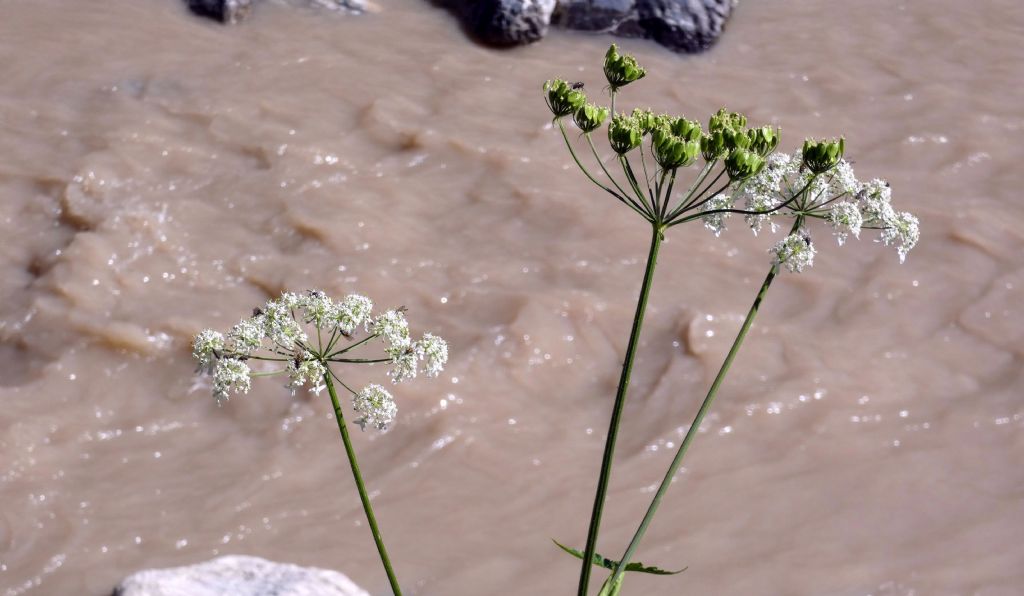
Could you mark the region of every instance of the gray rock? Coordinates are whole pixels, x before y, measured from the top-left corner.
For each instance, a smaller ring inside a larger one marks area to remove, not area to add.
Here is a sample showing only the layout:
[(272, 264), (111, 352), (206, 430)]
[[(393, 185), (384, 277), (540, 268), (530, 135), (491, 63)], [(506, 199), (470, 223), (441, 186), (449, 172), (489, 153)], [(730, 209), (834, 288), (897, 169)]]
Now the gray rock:
[(737, 0), (636, 0), (636, 9), (639, 23), (646, 35), (661, 44), (676, 51), (695, 53), (708, 49), (720, 36)]
[(615, 32), (623, 23), (630, 22), (637, 23), (637, 14), (635, 10), (635, 0), (559, 0), (558, 4), (552, 17), (552, 24), (565, 28), (584, 31), (605, 32)]
[(225, 556), (195, 565), (166, 569), (140, 571), (126, 578), (114, 589), (113, 596), (370, 596), (367, 592), (357, 586), (343, 574), (335, 571), (278, 563), (252, 556)]
[(538, 41), (546, 35), (557, 0), (439, 0), (438, 3), (447, 7), (458, 15), (471, 36), (486, 44), (501, 47), (522, 45)]
[(250, 11), (252, 0), (187, 0), (189, 9), (194, 13), (200, 16), (208, 17), (223, 23), (234, 24), (245, 18)]

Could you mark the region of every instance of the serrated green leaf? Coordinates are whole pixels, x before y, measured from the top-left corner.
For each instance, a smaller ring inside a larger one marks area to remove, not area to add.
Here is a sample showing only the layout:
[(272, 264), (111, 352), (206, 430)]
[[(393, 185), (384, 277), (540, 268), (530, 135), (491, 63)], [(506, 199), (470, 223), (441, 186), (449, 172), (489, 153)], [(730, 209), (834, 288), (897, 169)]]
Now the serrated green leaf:
[[(640, 562), (629, 562), (625, 568), (625, 572), (634, 572), (651, 574), (656, 575), (675, 575), (686, 571), (687, 567), (674, 571), (665, 570), (654, 566), (647, 566)], [(595, 552), (592, 560), (592, 564), (606, 569), (613, 570), (618, 565), (618, 561), (607, 558)], [(553, 542), (564, 551), (577, 558), (583, 561), (584, 557), (584, 552), (566, 546), (553, 539)]]

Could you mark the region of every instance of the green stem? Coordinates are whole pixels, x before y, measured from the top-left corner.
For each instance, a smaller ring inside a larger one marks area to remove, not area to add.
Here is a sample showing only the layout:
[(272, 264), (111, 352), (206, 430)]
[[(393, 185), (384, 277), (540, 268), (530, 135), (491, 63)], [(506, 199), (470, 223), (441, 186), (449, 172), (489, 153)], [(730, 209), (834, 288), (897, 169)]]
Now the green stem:
[(331, 375), (328, 373), (324, 375), (325, 384), (329, 392), (343, 442), (351, 467), (353, 475), (364, 511), (383, 565), (393, 592), (395, 596), (402, 596), (400, 588), (378, 528), (376, 520), (362, 477), (356, 457), (349, 435)]
[[(779, 264), (772, 265), (722, 365), (697, 413), (653, 498), (645, 515), (634, 536), (607, 583), (614, 584), (622, 574), (626, 565), (635, 553), (676, 473), (691, 443), (696, 436), (703, 420), (710, 408), (759, 310), (761, 304), (771, 284), (778, 273)], [(803, 218), (798, 216), (790, 234), (799, 229)]]
[(587, 542), (581, 570), (578, 591), (579, 596), (586, 596), (587, 592), (600, 524), (609, 481), (614, 451), (635, 355), (656, 266), (658, 253), (663, 239), (663, 227), (655, 225), (652, 229), (652, 236), (647, 263), (619, 382), (609, 426), (593, 508), (588, 531)]

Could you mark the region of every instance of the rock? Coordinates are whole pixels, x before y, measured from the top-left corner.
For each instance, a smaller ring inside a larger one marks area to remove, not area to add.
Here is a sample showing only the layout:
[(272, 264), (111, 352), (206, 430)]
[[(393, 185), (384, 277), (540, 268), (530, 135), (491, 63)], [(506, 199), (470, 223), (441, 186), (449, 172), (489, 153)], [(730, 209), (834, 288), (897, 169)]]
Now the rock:
[(234, 24), (245, 18), (250, 11), (252, 0), (187, 0), (189, 9), (194, 13), (200, 16), (208, 17), (223, 23)]
[(144, 570), (129, 576), (116, 587), (112, 596), (359, 596), (370, 596), (367, 592), (358, 587), (344, 575), (336, 571), (278, 563), (251, 556), (225, 556), (195, 565), (168, 569)]
[(367, 0), (287, 0), (288, 4), (304, 7), (309, 7), (333, 10), (339, 10), (352, 13), (374, 12), (377, 10), (375, 5), (371, 5)]
[(551, 23), (563, 28), (586, 31), (616, 33), (620, 27), (627, 23), (631, 24), (631, 29), (641, 33), (638, 23), (638, 16), (635, 10), (635, 0), (559, 0)]
[(438, 2), (456, 13), (462, 20), (464, 26), (473, 37), (486, 44), (501, 47), (523, 45), (540, 40), (547, 32), (557, 0), (443, 0)]
[(672, 50), (690, 53), (696, 53), (708, 49), (720, 36), (735, 4), (735, 0), (636, 0), (636, 7), (639, 23), (646, 35)]

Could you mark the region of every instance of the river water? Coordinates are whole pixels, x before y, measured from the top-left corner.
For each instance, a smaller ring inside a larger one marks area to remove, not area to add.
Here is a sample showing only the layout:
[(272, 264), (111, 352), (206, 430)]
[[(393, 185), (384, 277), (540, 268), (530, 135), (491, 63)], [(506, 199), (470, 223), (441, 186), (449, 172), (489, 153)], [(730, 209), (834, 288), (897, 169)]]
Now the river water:
[[(414, 332), (432, 330), (450, 340), (452, 361), (440, 379), (398, 386), (399, 422), (386, 434), (356, 432), (356, 445), (398, 574), (411, 595), (571, 594), (579, 569), (549, 539), (582, 546), (611, 402), (647, 250), (647, 224), (592, 188), (573, 166), (540, 98), (541, 81), (559, 75), (601, 89), (600, 60), (610, 39), (556, 31), (538, 46), (498, 52), (471, 45), (450, 16), (422, 1), (378, 0), (379, 12), (354, 18), (262, 4), (246, 24), (229, 29), (192, 18), (173, 0), (1, 0), (0, 22), (0, 595), (106, 594), (127, 572), (241, 553), (342, 570), (374, 594), (387, 593), (325, 396), (292, 396), (271, 380), (217, 408), (189, 355), (190, 336), (203, 327), (225, 328), (283, 288), (366, 293), (382, 305), (407, 305)], [(813, 270), (779, 279), (638, 556), (646, 563), (689, 570), (671, 578), (629, 577), (631, 594), (1008, 596), (1024, 594), (1024, 206), (1018, 193), (1024, 185), (1024, 5), (1017, 1), (742, 1), (720, 44), (707, 55), (683, 58), (643, 41), (621, 41), (651, 72), (621, 95), (620, 106), (646, 105), (703, 119), (722, 104), (783, 127), (783, 147), (794, 148), (808, 135), (843, 135), (860, 177), (890, 179), (897, 204), (921, 217), (923, 240), (901, 267), (894, 252), (866, 239), (841, 248), (823, 241)], [(663, 251), (625, 419), (599, 551), (616, 557), (628, 540), (766, 271), (771, 237), (754, 237), (736, 224), (719, 239), (693, 224), (674, 228)], [(360, 370), (352, 381), (381, 380), (384, 370)]]

